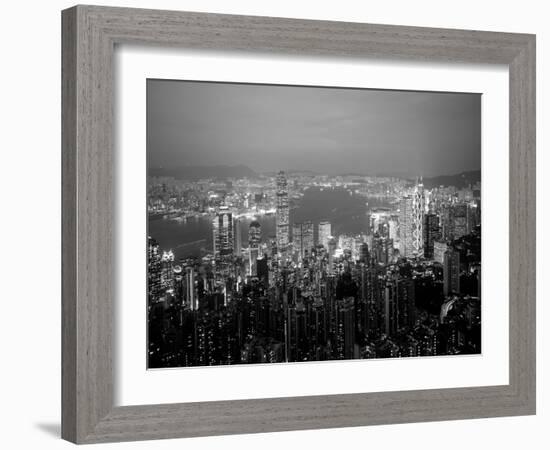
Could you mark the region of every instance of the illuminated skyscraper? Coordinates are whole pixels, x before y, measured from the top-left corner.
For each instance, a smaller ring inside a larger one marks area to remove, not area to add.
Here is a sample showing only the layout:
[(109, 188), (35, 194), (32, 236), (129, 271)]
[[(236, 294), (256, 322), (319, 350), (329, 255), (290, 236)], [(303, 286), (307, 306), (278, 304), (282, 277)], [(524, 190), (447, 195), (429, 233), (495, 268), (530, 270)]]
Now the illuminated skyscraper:
[(234, 247), (233, 232), (233, 224), (232, 215), (228, 207), (222, 206), (213, 221), (213, 233), (214, 255), (216, 259), (222, 258), (233, 254)]
[(468, 227), (468, 205), (464, 203), (460, 203), (453, 206), (452, 211), (452, 219), (453, 239), (458, 239), (465, 235), (469, 232)]
[(443, 241), (453, 240), (453, 234), (452, 205), (444, 203), (441, 207), (439, 211), (439, 217), (441, 237)]
[(384, 319), (384, 333), (389, 336), (393, 335), (397, 330), (398, 322), (397, 293), (397, 289), (396, 284), (394, 280), (388, 280), (385, 285), (384, 292), (384, 311), (383, 315)]
[(289, 206), (287, 182), (285, 172), (281, 171), (278, 174), (276, 182), (277, 184), (277, 190), (276, 197), (277, 201), (276, 208), (276, 231), (277, 245), (279, 253), (285, 253), (289, 244)]
[(414, 281), (409, 278), (402, 278), (396, 280), (397, 310), (398, 329), (404, 327), (413, 327), (416, 321), (415, 294), (415, 288)]
[(161, 275), (161, 286), (164, 293), (169, 290), (173, 290), (174, 286), (174, 275), (173, 271), (174, 255), (172, 251), (164, 251), (161, 258), (161, 268), (162, 266)]
[(381, 264), (386, 265), (390, 263), (393, 255), (393, 241), (386, 237), (380, 237), (377, 235), (373, 237), (372, 246), (372, 253), (374, 257), (375, 261)]
[(338, 236), (338, 245), (339, 249), (343, 251), (344, 253), (348, 253), (352, 256), (354, 246), (355, 238), (352, 236), (343, 234)]
[(363, 243), (360, 248), (360, 262), (366, 264), (367, 266), (370, 262), (370, 254), (368, 244), (364, 243)]
[(293, 227), (293, 248), (299, 259), (303, 259), (306, 255), (311, 253), (311, 250), (314, 246), (314, 227), (312, 222), (308, 221), (307, 222), (294, 224)]
[(364, 243), (362, 235), (358, 235), (353, 238), (352, 243), (352, 247), (351, 251), (352, 253), (352, 257), (354, 261), (359, 261), (361, 257), (361, 250)]
[(249, 258), (249, 275), (253, 276), (257, 276), (257, 260), (259, 256), (259, 249), (261, 238), (261, 226), (259, 222), (253, 221), (249, 226), (249, 248), (248, 252)]
[(184, 298), (183, 287), (183, 271), (182, 266), (178, 265), (173, 265), (174, 288), (174, 295), (176, 300), (180, 301)]
[(398, 216), (392, 215), (388, 221), (388, 237), (395, 243), (398, 239), (398, 229), (399, 223)]
[(413, 250), (417, 256), (423, 256), (423, 238), (424, 240), (423, 232), (425, 208), (424, 187), (422, 181), (415, 186), (412, 198), (413, 200), (412, 204), (413, 224), (412, 234), (413, 240)]
[(162, 288), (161, 287), (161, 279), (162, 265), (159, 244), (149, 236), (148, 241), (148, 298), (150, 304), (160, 301)]
[(440, 235), (439, 218), (436, 214), (432, 213), (426, 213), (424, 221), (424, 227), (423, 231), (424, 235), (424, 256), (429, 259), (433, 258), (434, 254), (434, 242), (440, 239)]
[(444, 295), (447, 296), (451, 294), (460, 292), (460, 254), (456, 251), (451, 248), (446, 251), (444, 255), (443, 271), (444, 281)]
[(315, 245), (314, 238), (314, 226), (312, 222), (308, 221), (303, 223), (302, 228), (302, 240), (303, 256), (310, 255), (312, 250)]
[(302, 224), (300, 223), (295, 223), (292, 227), (292, 249), (294, 253), (296, 253), (301, 259), (302, 245)]
[(400, 201), (399, 233), (400, 235), (400, 252), (402, 257), (409, 257), (413, 255), (412, 220), (412, 197), (408, 195), (402, 197)]
[(257, 259), (256, 264), (257, 277), (267, 285), (269, 280), (269, 272), (268, 261), (267, 257), (263, 256)]
[(406, 257), (423, 256), (424, 238), (423, 234), (424, 222), (424, 194), (423, 183), (417, 183), (412, 194), (402, 197), (400, 207), (400, 247), (401, 255)]
[(331, 237), (329, 240), (328, 245), (328, 266), (327, 271), (330, 276), (334, 275), (335, 271), (335, 267), (334, 257), (337, 246), (337, 242), (335, 238)]
[(261, 226), (259, 222), (255, 220), (249, 224), (248, 243), (250, 248), (258, 248), (260, 244), (261, 240)]
[(391, 214), (390, 210), (386, 208), (376, 208), (371, 211), (370, 218), (370, 228), (372, 233), (381, 233), (384, 226), (387, 226), (387, 223), (390, 218)]
[(194, 269), (191, 267), (185, 267), (185, 284), (184, 299), (184, 303), (189, 309), (193, 311), (198, 309), (198, 300), (195, 291), (195, 278)]
[(321, 221), (318, 226), (318, 243), (321, 245), (326, 249), (328, 249), (328, 242), (332, 234), (331, 225), (331, 223), (327, 221)]
[(444, 264), (445, 253), (447, 252), (448, 248), (447, 242), (435, 241), (434, 244), (433, 256), (433, 260), (440, 263), (440, 264)]
[(354, 302), (354, 297), (347, 297), (336, 302), (336, 340), (335, 357), (338, 359), (351, 359), (355, 357), (355, 342), (356, 318)]
[(235, 255), (237, 256), (241, 256), (242, 248), (242, 223), (240, 219), (238, 218), (234, 218), (234, 233), (235, 251)]

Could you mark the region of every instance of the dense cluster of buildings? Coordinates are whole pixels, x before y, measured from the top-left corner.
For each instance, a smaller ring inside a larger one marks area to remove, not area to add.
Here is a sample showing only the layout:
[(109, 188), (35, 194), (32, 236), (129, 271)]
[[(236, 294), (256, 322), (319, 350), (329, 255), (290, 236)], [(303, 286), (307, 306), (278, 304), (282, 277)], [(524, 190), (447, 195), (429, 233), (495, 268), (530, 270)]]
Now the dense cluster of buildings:
[[(212, 215), (213, 249), (207, 255), (176, 259), (171, 251), (165, 251), (151, 236), (148, 243), (148, 269), (149, 367), (169, 367), (230, 364), (317, 361), (337, 359), (427, 356), (481, 353), (481, 234), (480, 191), (474, 188), (458, 190), (452, 187), (425, 189), (420, 180), (405, 189), (400, 189), (396, 208), (379, 208), (369, 211), (369, 227), (361, 234), (334, 236), (330, 221), (291, 223), (289, 181), (285, 173), (281, 172), (274, 177), (274, 188), (266, 202), (275, 206), (275, 236), (265, 236), (259, 221), (252, 220), (243, 234), (243, 223), (226, 198), (221, 198)], [(254, 194), (257, 201), (264, 201), (264, 193)]]

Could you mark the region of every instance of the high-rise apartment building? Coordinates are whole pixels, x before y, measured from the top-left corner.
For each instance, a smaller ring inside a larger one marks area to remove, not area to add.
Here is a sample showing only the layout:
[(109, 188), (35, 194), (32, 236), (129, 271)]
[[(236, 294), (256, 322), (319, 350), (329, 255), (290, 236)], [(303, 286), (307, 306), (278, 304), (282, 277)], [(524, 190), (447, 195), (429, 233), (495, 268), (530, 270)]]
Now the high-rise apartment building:
[(250, 223), (249, 227), (248, 238), (248, 244), (250, 248), (258, 248), (260, 244), (261, 240), (261, 224), (257, 221), (255, 220)]
[(321, 221), (318, 226), (318, 243), (324, 247), (326, 249), (328, 249), (328, 243), (330, 238), (332, 234), (331, 223), (327, 221)]
[(329, 276), (330, 276), (334, 275), (335, 271), (334, 255), (337, 247), (337, 242), (335, 238), (331, 237), (329, 240), (328, 245), (328, 263), (327, 272)]
[(184, 292), (184, 303), (190, 310), (194, 311), (198, 309), (198, 301), (197, 296), (195, 292), (195, 276), (194, 269), (189, 266), (185, 268), (185, 276), (184, 283), (185, 287)]
[(335, 335), (336, 357), (338, 359), (351, 359), (355, 357), (355, 350), (356, 338), (355, 334), (356, 328), (356, 318), (354, 297), (347, 297), (336, 302), (336, 331)]
[(465, 203), (460, 203), (453, 206), (452, 211), (452, 217), (453, 239), (458, 239), (463, 236), (469, 233), (468, 224), (468, 205)]
[(451, 248), (445, 252), (444, 257), (443, 269), (444, 287), (444, 295), (447, 296), (456, 293), (460, 293), (460, 254), (456, 251)]
[(240, 219), (238, 218), (234, 218), (234, 235), (235, 251), (235, 255), (237, 256), (241, 256), (242, 248), (243, 248), (242, 243), (242, 223)]
[(398, 241), (399, 218), (398, 216), (392, 215), (388, 221), (388, 236), (394, 243)]
[(249, 232), (248, 236), (249, 244), (248, 254), (249, 258), (249, 275), (253, 276), (257, 276), (257, 261), (259, 256), (261, 237), (261, 224), (257, 221), (252, 221), (249, 226)]
[(434, 242), (440, 239), (440, 234), (439, 217), (434, 213), (427, 213), (424, 218), (424, 225), (423, 229), (424, 237), (424, 256), (429, 259), (432, 259), (434, 255)]
[(148, 293), (149, 303), (157, 302), (161, 300), (162, 290), (161, 280), (162, 266), (159, 244), (153, 238), (149, 237), (148, 240)]
[(173, 271), (174, 259), (175, 258), (173, 253), (170, 249), (169, 251), (163, 251), (161, 259), (161, 286), (163, 291), (165, 292), (174, 288), (174, 275)]
[(222, 206), (213, 220), (213, 235), (214, 255), (216, 259), (219, 259), (233, 254), (234, 246), (234, 238), (233, 234), (234, 230), (233, 225), (232, 214), (227, 206)]
[(441, 263), (439, 264), (444, 264), (444, 260), (445, 254), (448, 250), (448, 246), (446, 242), (436, 241), (435, 240), (433, 247), (433, 257), (434, 261)]
[(294, 224), (293, 227), (293, 250), (297, 255), (300, 260), (304, 258), (307, 255), (311, 254), (311, 251), (314, 246), (314, 227), (312, 222), (308, 221), (307, 222)]

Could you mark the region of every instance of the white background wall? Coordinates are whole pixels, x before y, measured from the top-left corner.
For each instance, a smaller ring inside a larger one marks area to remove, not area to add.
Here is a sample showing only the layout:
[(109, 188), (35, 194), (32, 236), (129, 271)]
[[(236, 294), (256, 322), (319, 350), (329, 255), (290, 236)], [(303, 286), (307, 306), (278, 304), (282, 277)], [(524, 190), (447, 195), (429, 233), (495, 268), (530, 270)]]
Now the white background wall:
[[(67, 448), (71, 445), (59, 439), (60, 395), (60, 11), (74, 3), (60, 0), (12, 2), (3, 2), (0, 30), (2, 63), (0, 90), (0, 178), (1, 300), (0, 329), (1, 337), (0, 406), (2, 429), (0, 441), (3, 448)], [(544, 1), (467, 1), (453, 2), (431, 1), (357, 1), (237, 0), (119, 1), (98, 2), (109, 5), (272, 16), (533, 33), (537, 33), (538, 223), (538, 313), (537, 326), (538, 352), (538, 416), (310, 431), (120, 444), (117, 448), (143, 448), (232, 449), (314, 447), (318, 449), (332, 449), (347, 445), (363, 448), (454, 449), (493, 447), (501, 449), (530, 448), (547, 448), (550, 398), (544, 378), (550, 357), (547, 345), (548, 333), (542, 325), (550, 319), (547, 307), (543, 304), (544, 292), (543, 278), (549, 266), (542, 259), (549, 249), (543, 230), (549, 228), (548, 209), (542, 206), (550, 184), (541, 174), (550, 172), (548, 156), (543, 155), (548, 133), (544, 126), (549, 123), (549, 56), (550, 29)]]

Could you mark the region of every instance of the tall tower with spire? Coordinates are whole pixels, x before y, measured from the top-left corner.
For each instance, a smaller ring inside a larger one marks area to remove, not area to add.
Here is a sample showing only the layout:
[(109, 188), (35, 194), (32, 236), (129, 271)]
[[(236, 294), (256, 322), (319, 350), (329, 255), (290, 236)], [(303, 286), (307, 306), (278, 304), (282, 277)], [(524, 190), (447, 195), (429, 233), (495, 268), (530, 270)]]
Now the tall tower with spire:
[(287, 251), (289, 243), (289, 208), (288, 191), (286, 175), (284, 171), (280, 171), (277, 176), (276, 183), (277, 188), (276, 195), (276, 236), (278, 252), (283, 254)]
[(424, 189), (422, 179), (417, 179), (414, 188), (411, 193), (402, 197), (400, 207), (399, 227), (401, 248), (401, 255), (405, 257), (423, 256), (424, 241), (423, 236), (425, 206)]
[(412, 225), (412, 244), (415, 255), (420, 257), (423, 256), (423, 249), (424, 245), (423, 232), (424, 223), (425, 205), (424, 188), (421, 176), (420, 180), (417, 179), (412, 198), (412, 212), (413, 216)]

